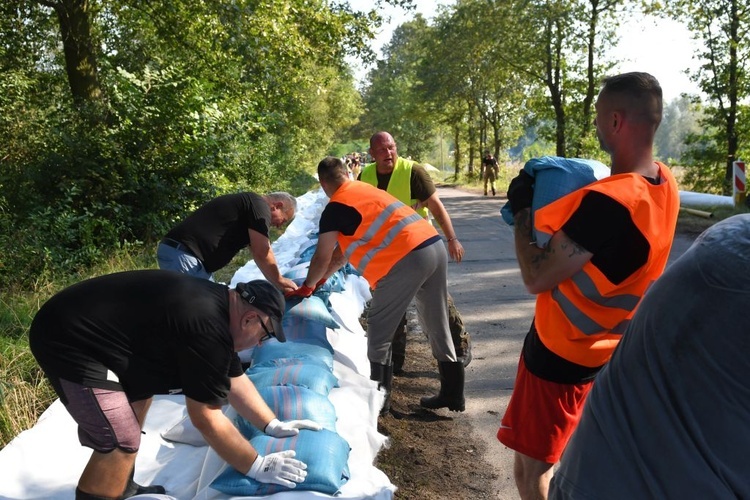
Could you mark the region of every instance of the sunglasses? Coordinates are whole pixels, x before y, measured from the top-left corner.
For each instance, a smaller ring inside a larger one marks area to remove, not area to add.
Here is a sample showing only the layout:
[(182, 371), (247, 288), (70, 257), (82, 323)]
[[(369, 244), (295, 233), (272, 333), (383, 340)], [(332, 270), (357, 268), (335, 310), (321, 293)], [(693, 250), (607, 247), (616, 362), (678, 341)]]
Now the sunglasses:
[(260, 338), (259, 343), (276, 337), (275, 332), (269, 330), (266, 326), (263, 320), (259, 317), (258, 318), (260, 323), (263, 330), (264, 330), (265, 334), (264, 336)]

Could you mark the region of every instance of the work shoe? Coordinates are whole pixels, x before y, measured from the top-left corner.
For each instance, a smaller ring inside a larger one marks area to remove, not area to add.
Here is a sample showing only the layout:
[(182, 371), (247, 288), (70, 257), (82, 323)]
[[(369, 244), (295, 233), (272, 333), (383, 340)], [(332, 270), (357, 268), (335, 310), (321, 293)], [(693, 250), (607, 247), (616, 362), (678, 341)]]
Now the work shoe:
[(430, 397), (423, 397), (420, 401), (420, 405), (425, 408), (432, 409), (437, 409), (446, 407), (452, 411), (458, 411), (463, 412), (465, 409), (464, 386), (465, 374), (463, 362), (439, 362), (438, 364), (441, 388), (438, 395)]

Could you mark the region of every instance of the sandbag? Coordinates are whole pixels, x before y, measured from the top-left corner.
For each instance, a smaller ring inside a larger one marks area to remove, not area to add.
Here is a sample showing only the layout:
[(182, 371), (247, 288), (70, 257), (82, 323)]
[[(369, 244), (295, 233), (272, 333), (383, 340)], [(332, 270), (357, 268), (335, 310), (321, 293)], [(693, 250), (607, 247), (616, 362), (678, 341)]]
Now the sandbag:
[(287, 342), (298, 342), (315, 345), (326, 348), (333, 355), (334, 350), (327, 337), (327, 327), (322, 323), (315, 321), (310, 321), (299, 316), (287, 315), (283, 318), (282, 322)]
[(317, 321), (332, 329), (337, 329), (341, 326), (336, 322), (323, 299), (315, 295), (305, 298), (294, 297), (286, 300), (286, 309), (285, 316), (297, 316), (310, 321)]
[(253, 367), (245, 371), (257, 389), (270, 386), (301, 386), (326, 397), (334, 387), (338, 387), (338, 380), (331, 372), (326, 369), (314, 364), (298, 364), (279, 367)]
[[(288, 450), (295, 450), (296, 454), (295, 458), (307, 464), (307, 476), (303, 482), (297, 484), (294, 490), (315, 491), (335, 496), (350, 477), (348, 466), (349, 444), (336, 433), (327, 430), (313, 431), (302, 429), (298, 436), (280, 439), (264, 435), (249, 440), (258, 453), (262, 455)], [(258, 482), (229, 467), (211, 483), (211, 487), (225, 494), (235, 496), (262, 496), (291, 490), (283, 486)]]
[[(258, 391), (268, 406), (272, 409), (279, 420), (303, 420), (307, 419), (315, 421), (325, 429), (335, 432), (336, 417), (335, 408), (327, 397), (308, 389), (298, 386), (268, 386), (258, 388)], [(238, 415), (235, 420), (235, 424), (242, 435), (249, 439), (259, 435), (265, 435), (263, 431), (258, 429), (243, 417)]]
[(311, 358), (316, 359), (325, 364), (329, 371), (333, 371), (333, 355), (326, 348), (315, 345), (297, 342), (287, 342), (281, 343), (273, 339), (271, 339), (255, 347), (251, 356), (252, 366), (263, 363), (267, 361), (285, 358), (298, 358), (304, 356)]
[[(533, 196), (531, 209), (532, 217), (536, 210), (580, 188), (610, 175), (609, 167), (595, 160), (576, 158), (566, 158), (554, 156), (544, 156), (528, 160), (522, 169), (535, 179)], [(508, 201), (501, 209), (501, 217), (509, 226), (514, 224), (510, 203)], [(548, 242), (551, 235), (533, 230), (537, 246), (544, 247)]]

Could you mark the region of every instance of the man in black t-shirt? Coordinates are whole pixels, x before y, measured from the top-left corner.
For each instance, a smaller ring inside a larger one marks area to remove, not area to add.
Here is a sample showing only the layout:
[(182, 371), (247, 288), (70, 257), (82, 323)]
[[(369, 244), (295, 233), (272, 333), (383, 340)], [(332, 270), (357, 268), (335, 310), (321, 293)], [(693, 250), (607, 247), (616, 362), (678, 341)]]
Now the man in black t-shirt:
[(184, 394), (189, 418), (211, 447), (234, 468), (254, 479), (293, 487), (304, 479), (306, 465), (292, 458), (293, 452), (263, 456), (258, 454), (221, 410), (227, 401), (245, 418), (268, 434), (277, 437), (295, 435), (301, 428), (320, 429), (319, 425), (309, 421), (280, 422), (244, 373), (236, 352), (252, 347), (271, 336), (285, 342), (281, 321), (285, 306), (283, 295), (264, 279), (241, 283), (231, 290), (224, 285), (168, 271), (145, 270), (119, 273), (86, 280), (61, 291), (44, 304), (34, 318), (29, 333), (29, 347), (77, 425), (81, 444), (94, 450), (78, 484), (76, 500), (124, 498), (143, 493), (165, 493), (161, 486), (142, 487), (133, 482), (135, 458), (140, 445), (141, 429), (154, 394)]
[(160, 269), (172, 270), (212, 280), (212, 273), (226, 266), (243, 247), (249, 247), (254, 260), (265, 277), (284, 293), (296, 289), (296, 284), (280, 274), (269, 240), (269, 226), (279, 227), (293, 218), (296, 210), (296, 199), (286, 192), (278, 192), (262, 195), (250, 192), (243, 192), (218, 197), (206, 203), (167, 233), (157, 248), (157, 259)]

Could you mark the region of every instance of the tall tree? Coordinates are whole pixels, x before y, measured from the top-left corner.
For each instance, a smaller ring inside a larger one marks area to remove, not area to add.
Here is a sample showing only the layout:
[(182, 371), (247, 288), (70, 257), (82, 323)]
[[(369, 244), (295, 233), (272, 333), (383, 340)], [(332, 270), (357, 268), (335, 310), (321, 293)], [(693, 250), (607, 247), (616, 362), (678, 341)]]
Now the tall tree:
[(750, 28), (750, 3), (739, 0), (674, 0), (666, 2), (666, 12), (674, 18), (687, 23), (688, 27), (703, 48), (696, 56), (700, 64), (688, 73), (706, 95), (712, 104), (707, 110), (708, 125), (716, 126), (721, 132), (720, 140), (724, 145), (725, 162), (724, 177), (724, 192), (731, 191), (732, 165), (737, 158), (737, 153), (740, 146), (740, 135), (738, 131), (738, 119), (743, 101), (750, 97), (750, 78), (747, 68), (750, 63), (750, 40), (747, 35)]

